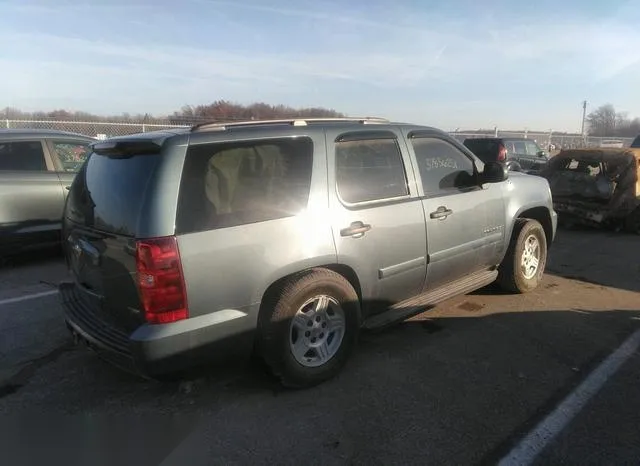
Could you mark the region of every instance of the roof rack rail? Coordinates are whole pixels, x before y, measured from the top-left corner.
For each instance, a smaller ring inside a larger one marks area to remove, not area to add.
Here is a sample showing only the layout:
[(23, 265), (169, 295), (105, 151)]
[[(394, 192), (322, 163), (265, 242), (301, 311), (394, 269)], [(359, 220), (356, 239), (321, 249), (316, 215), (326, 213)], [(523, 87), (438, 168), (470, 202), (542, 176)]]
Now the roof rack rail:
[(301, 118), (281, 119), (254, 120), (223, 122), (204, 122), (192, 126), (190, 130), (191, 132), (203, 129), (219, 130), (223, 131), (232, 127), (255, 126), (278, 124), (288, 124), (294, 126), (306, 126), (310, 123), (317, 122), (358, 122), (362, 124), (383, 123), (389, 123), (389, 120), (381, 117), (354, 117), (332, 118), (309, 118), (299, 117)]

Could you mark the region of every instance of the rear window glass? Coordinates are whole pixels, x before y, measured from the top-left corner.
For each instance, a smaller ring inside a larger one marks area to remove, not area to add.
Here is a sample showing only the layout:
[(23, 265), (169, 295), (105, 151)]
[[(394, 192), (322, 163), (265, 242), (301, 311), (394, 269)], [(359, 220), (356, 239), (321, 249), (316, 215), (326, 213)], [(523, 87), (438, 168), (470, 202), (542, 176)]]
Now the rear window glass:
[(157, 155), (140, 155), (127, 158), (113, 158), (95, 154), (90, 155), (87, 161), (76, 176), (69, 194), (66, 215), (73, 221), (100, 230), (135, 237), (139, 215), (143, 206), (147, 184), (161, 157)]
[(221, 228), (266, 221), (295, 215), (307, 207), (311, 179), (313, 155), (313, 144), (307, 137), (261, 141), (203, 144), (190, 147), (187, 153), (181, 183), (176, 224), (176, 233), (186, 233)]
[(0, 142), (0, 170), (35, 171), (47, 171), (42, 144), (40, 141), (20, 141), (18, 142)]
[(594, 160), (574, 159), (567, 159), (563, 165), (559, 167), (561, 171), (567, 171), (582, 175), (593, 176), (597, 176), (604, 173), (604, 168), (602, 164), (598, 161)]
[(464, 141), (464, 145), (470, 150), (481, 160), (485, 163), (497, 160), (499, 151), (499, 142), (496, 140), (479, 140), (469, 139)]

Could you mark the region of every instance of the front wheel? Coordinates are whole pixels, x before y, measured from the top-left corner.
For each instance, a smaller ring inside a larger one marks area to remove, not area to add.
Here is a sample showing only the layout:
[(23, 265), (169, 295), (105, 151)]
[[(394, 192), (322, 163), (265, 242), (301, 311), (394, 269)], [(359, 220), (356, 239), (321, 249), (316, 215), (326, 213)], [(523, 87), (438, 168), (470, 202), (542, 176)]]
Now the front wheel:
[(538, 221), (530, 219), (517, 219), (515, 224), (507, 254), (499, 267), (498, 284), (503, 290), (515, 293), (525, 293), (534, 290), (539, 284), (542, 279), (547, 259), (547, 243), (544, 229)]
[(299, 388), (315, 385), (334, 377), (342, 369), (356, 342), (360, 326), (360, 308), (357, 294), (349, 282), (339, 274), (327, 269), (315, 269), (290, 280), (264, 301), (260, 314), (259, 329), (259, 347), (262, 357), (272, 371), (286, 387)]

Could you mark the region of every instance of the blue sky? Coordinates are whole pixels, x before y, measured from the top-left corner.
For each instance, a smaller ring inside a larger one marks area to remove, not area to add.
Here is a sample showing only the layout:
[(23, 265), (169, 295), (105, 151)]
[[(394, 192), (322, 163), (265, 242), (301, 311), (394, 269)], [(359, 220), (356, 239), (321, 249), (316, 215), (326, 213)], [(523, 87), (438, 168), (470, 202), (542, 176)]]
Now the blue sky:
[(348, 2), (297, 0), (183, 0), (179, 1), (119, 0), (0, 0), (0, 108), (10, 106), (28, 110), (72, 109), (104, 114), (135, 113), (167, 114), (186, 104), (201, 104), (223, 99), (244, 103), (259, 101), (296, 106), (323, 106), (354, 115), (375, 115), (450, 129), (487, 127), (571, 130), (579, 129), (582, 99), (595, 106), (609, 102), (633, 116), (640, 116), (640, 1), (565, 0), (509, 1), (352, 0)]

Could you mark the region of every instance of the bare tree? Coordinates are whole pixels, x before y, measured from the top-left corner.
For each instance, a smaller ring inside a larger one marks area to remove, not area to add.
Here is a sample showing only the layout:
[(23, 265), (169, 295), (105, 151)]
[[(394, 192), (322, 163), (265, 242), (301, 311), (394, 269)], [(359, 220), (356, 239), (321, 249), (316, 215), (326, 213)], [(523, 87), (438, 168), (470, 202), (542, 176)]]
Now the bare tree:
[(636, 118), (634, 120), (630, 120), (627, 112), (617, 112), (612, 104), (606, 104), (599, 107), (587, 116), (587, 120), (589, 131), (589, 135), (602, 137), (604, 136), (635, 137), (640, 131), (640, 119)]
[(611, 104), (605, 104), (590, 113), (587, 117), (587, 121), (589, 129), (589, 134), (593, 136), (613, 136), (615, 131), (617, 120), (617, 115), (614, 106)]

